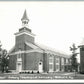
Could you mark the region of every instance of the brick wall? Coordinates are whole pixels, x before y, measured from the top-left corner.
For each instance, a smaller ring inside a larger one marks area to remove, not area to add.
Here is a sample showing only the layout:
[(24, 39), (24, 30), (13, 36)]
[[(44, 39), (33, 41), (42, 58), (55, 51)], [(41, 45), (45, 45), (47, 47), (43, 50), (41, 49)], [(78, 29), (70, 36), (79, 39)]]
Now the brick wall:
[(33, 52), (29, 53), (24, 56), (24, 60), (25, 62), (23, 66), (25, 65), (24, 70), (38, 70), (38, 65), (40, 60), (44, 61), (43, 60), (43, 54), (41, 53), (36, 52)]
[[(21, 36), (17, 36), (16, 39), (15, 51), (16, 51), (20, 50), (18, 49), (21, 48), (21, 50), (28, 50), (32, 49), (32, 48), (26, 45), (25, 42), (29, 42), (28, 41), (30, 37), (28, 35), (28, 37), (25, 35), (19, 35)], [(32, 37), (31, 36), (31, 38), (32, 38)]]
[(9, 61), (9, 70), (16, 70), (16, 59), (17, 61), (16, 55), (11, 55)]
[(34, 42), (34, 37), (28, 36), (30, 35), (22, 34), (24, 35), (16, 36), (16, 42), (15, 40), (16, 45), (15, 43), (16, 49), (17, 52), (20, 47), (23, 51), (24, 50), (26, 49), (24, 48), (31, 49), (30, 47), (25, 47), (25, 42), (35, 43)]
[(47, 53), (43, 53), (43, 68), (44, 72), (47, 72), (48, 70), (48, 66), (49, 66)]
[(30, 36), (26, 34), (23, 34), (19, 36), (16, 36), (16, 41), (15, 39), (16, 43), (17, 45), (18, 43), (26, 41), (27, 42), (34, 43), (34, 37)]
[(84, 48), (80, 48), (80, 72), (84, 73)]

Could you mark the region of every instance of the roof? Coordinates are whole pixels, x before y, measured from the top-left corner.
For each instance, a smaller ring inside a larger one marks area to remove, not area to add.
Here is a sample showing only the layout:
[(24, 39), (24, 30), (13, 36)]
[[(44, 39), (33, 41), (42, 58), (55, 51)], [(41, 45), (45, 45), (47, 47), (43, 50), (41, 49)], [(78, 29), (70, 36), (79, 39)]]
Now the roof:
[(26, 10), (25, 9), (23, 16), (21, 20), (29, 20), (27, 16)]
[(26, 45), (31, 47), (31, 48), (35, 49), (39, 48), (37, 46), (31, 43), (27, 42), (25, 42)]
[(51, 53), (59, 56), (64, 57), (70, 58), (71, 56), (62, 51), (54, 49), (55, 48), (51, 48), (44, 45), (35, 43), (35, 45), (36, 45), (47, 53)]
[[(31, 47), (32, 48), (34, 49), (32, 50), (42, 50), (43, 52), (52, 54), (57, 56), (69, 58), (72, 56), (65, 53), (66, 52), (61, 51), (48, 47), (41, 44), (34, 43), (34, 44), (27, 42), (25, 42), (26, 45)], [(15, 46), (8, 52), (11, 53), (12, 52), (15, 47)]]
[(15, 46), (13, 46), (9, 51), (8, 53), (10, 54), (15, 48)]

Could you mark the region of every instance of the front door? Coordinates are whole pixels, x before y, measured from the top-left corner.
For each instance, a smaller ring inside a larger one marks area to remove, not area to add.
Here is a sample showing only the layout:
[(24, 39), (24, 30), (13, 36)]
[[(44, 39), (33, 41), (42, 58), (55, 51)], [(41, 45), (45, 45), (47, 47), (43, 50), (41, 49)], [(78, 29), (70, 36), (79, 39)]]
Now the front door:
[(42, 73), (43, 71), (43, 63), (41, 62), (39, 62), (39, 72)]
[(17, 64), (17, 71), (20, 72), (22, 71), (22, 63), (20, 62), (18, 63)]

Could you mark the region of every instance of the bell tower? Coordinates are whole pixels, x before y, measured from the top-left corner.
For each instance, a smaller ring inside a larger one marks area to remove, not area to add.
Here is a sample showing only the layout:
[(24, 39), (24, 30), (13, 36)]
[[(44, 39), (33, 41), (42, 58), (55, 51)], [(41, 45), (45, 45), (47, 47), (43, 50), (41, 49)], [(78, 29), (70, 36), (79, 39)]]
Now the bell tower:
[(16, 35), (15, 39), (16, 51), (18, 51), (18, 49), (24, 50), (25, 49), (24, 45), (25, 47), (25, 42), (32, 43), (34, 43), (34, 39), (35, 35), (32, 33), (31, 28), (30, 30), (28, 26), (29, 20), (30, 19), (28, 19), (26, 10), (25, 9), (23, 16), (21, 20), (22, 22), (22, 28), (19, 29), (19, 32), (15, 33), (15, 37)]

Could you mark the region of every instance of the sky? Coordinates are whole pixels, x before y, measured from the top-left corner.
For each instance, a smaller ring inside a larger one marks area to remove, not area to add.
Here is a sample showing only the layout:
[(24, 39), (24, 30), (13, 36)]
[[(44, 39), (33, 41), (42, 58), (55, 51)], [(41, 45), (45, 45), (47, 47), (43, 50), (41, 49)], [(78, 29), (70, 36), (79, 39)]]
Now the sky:
[[(23, 27), (22, 26), (21, 19), (23, 15), (25, 9), (26, 9), (28, 17), (30, 21), (29, 22), (29, 27), (36, 36), (35, 38), (35, 42), (38, 43), (48, 46), (57, 50), (62, 51), (68, 54), (71, 54), (70, 48), (69, 47), (74, 43), (77, 45), (75, 46), (79, 46), (84, 38), (84, 2), (80, 1), (82, 2), (71, 1), (73, 2), (65, 1), (31, 1), (20, 1), (12, 2), (10, 1), (6, 2), (1, 1), (0, 4), (0, 39), (2, 44), (2, 48), (7, 49), (9, 51), (15, 44), (15, 37), (14, 33), (18, 32), (19, 28)], [(79, 51), (80, 50), (76, 51), (79, 52)], [(79, 60), (79, 55), (78, 58)]]

